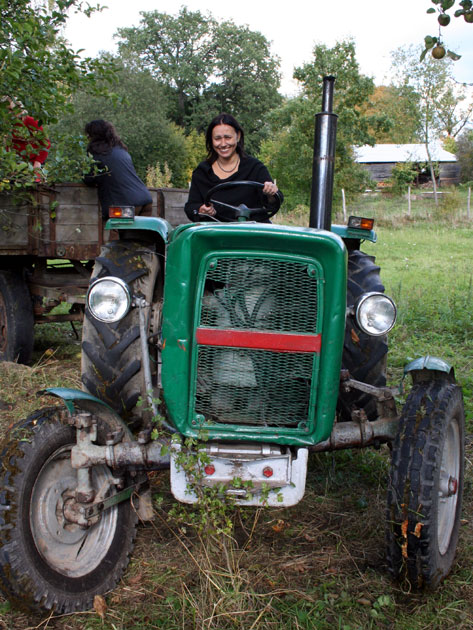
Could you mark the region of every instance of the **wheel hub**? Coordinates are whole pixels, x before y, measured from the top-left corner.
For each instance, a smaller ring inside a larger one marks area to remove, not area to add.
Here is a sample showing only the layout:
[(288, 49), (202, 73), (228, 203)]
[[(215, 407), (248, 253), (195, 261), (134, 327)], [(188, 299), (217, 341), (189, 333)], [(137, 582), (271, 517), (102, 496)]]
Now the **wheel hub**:
[[(39, 474), (33, 489), (30, 513), (30, 528), (37, 549), (46, 563), (59, 573), (71, 577), (79, 577), (85, 575), (98, 566), (106, 554), (117, 527), (117, 509), (112, 507), (91, 526), (81, 512), (82, 506), (76, 501), (75, 490), (77, 483), (77, 472), (71, 467), (70, 456), (71, 447), (67, 446), (57, 451), (46, 461)], [(99, 488), (110, 479), (111, 474), (105, 466), (94, 467), (92, 482), (95, 488)]]

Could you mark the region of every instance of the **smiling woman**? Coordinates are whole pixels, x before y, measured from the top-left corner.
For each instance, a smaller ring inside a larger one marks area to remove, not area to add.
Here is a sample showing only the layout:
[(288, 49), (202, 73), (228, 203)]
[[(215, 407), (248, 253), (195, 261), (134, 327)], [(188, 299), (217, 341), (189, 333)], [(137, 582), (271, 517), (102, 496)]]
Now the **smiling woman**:
[(249, 208), (265, 207), (270, 210), (283, 201), (283, 195), (272, 179), (265, 165), (257, 159), (246, 154), (244, 150), (244, 130), (235, 118), (230, 114), (222, 113), (215, 117), (209, 125), (206, 134), (207, 159), (200, 163), (193, 173), (188, 201), (185, 206), (186, 213), (191, 221), (208, 220), (208, 217), (215, 217), (217, 213), (216, 208), (210, 203), (205, 202), (208, 192), (217, 185), (223, 183), (250, 181), (262, 184), (262, 188), (243, 186), (226, 187), (214, 194), (214, 199), (236, 207), (243, 204)]

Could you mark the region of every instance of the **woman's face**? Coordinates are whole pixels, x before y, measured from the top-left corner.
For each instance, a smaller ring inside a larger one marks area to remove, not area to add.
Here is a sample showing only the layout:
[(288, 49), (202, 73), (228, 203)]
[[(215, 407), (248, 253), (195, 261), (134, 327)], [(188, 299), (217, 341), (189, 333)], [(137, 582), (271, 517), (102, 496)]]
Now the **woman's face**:
[(240, 138), (240, 133), (235, 130), (231, 125), (221, 124), (215, 126), (212, 131), (212, 145), (219, 158), (226, 160), (232, 158), (236, 151), (238, 142)]

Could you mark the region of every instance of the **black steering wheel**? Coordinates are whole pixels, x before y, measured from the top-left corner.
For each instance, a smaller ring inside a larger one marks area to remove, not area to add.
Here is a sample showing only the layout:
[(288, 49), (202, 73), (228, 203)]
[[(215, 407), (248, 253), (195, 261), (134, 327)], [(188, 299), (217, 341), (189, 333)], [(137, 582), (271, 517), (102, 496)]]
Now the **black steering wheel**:
[[(237, 181), (225, 182), (218, 184), (209, 190), (204, 201), (205, 205), (213, 205), (216, 211), (215, 217), (221, 221), (229, 222), (243, 220), (252, 220), (256, 221), (261, 220), (268, 219), (277, 213), (281, 204), (281, 200), (279, 192), (276, 194), (274, 202), (270, 208), (248, 208), (244, 203), (237, 206), (232, 205), (212, 198), (213, 194), (224, 189), (237, 186), (244, 186), (263, 189), (264, 184), (254, 181), (241, 180), (243, 181)], [(199, 216), (211, 216), (203, 214)]]

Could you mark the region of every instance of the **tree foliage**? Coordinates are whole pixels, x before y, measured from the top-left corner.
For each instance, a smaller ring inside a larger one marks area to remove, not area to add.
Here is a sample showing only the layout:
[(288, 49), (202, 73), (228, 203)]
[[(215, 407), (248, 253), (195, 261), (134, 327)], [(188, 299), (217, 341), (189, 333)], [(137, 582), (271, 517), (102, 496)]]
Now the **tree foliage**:
[[(94, 10), (79, 0), (57, 0), (53, 2), (34, 3), (29, 0), (1, 0), (0, 5), (0, 110), (0, 130), (3, 141), (0, 150), (0, 173), (2, 188), (25, 185), (34, 181), (34, 173), (28, 161), (11, 149), (12, 133), (18, 122), (18, 117), (24, 111), (46, 126), (57, 121), (61, 114), (70, 108), (70, 96), (81, 86), (94, 92), (96, 76), (108, 77), (111, 69), (90, 58), (81, 59), (59, 35), (67, 19), (68, 13), (73, 10), (89, 14)], [(15, 106), (11, 110), (7, 97), (14, 100)]]
[(390, 143), (399, 144), (420, 142), (421, 122), (418, 105), (418, 96), (413, 89), (406, 88), (402, 90), (395, 86), (377, 86), (374, 91), (364, 111), (367, 116), (377, 115), (378, 119), (384, 120), (385, 125), (370, 126), (369, 130), (375, 139), (376, 143)]
[(176, 123), (183, 125), (192, 108), (193, 103), (197, 101), (214, 68), (215, 50), (213, 35), (216, 24), (212, 16), (205, 16), (199, 11), (191, 12), (184, 6), (177, 17), (156, 11), (148, 12), (141, 12), (142, 18), (139, 27), (131, 27), (118, 29), (120, 55), (131, 64), (148, 70), (174, 93), (177, 99), (177, 110)]
[(341, 188), (354, 193), (359, 191), (366, 182), (366, 172), (354, 162), (353, 145), (373, 144), (374, 140), (369, 128), (381, 122), (379, 116), (375, 114), (368, 116), (363, 112), (374, 89), (373, 80), (360, 73), (353, 41), (348, 40), (336, 44), (332, 49), (322, 44), (314, 46), (312, 61), (295, 70), (294, 77), (301, 83), (301, 95), (289, 100), (271, 116), (272, 132), (268, 140), (263, 143), (261, 156), (269, 164), (272, 175), (276, 178), (290, 205), (309, 202), (311, 188), (315, 115), (321, 109), (323, 76), (330, 75), (336, 76), (335, 86), (334, 111), (338, 116), (335, 174), (335, 199), (339, 198)]
[(235, 25), (232, 21), (217, 23), (211, 15), (203, 15), (200, 11), (191, 12), (184, 6), (176, 17), (158, 11), (143, 12), (140, 27), (119, 29), (119, 51), (126, 63), (134, 67), (148, 69), (167, 89), (175, 104), (175, 121), (188, 130), (193, 128), (203, 132), (213, 116), (223, 111), (228, 111), (237, 117), (245, 129), (250, 151), (255, 150), (264, 134), (266, 112), (282, 102), (278, 90), (280, 79), (278, 70), (279, 60), (271, 55), (269, 43), (263, 35), (244, 26)]

